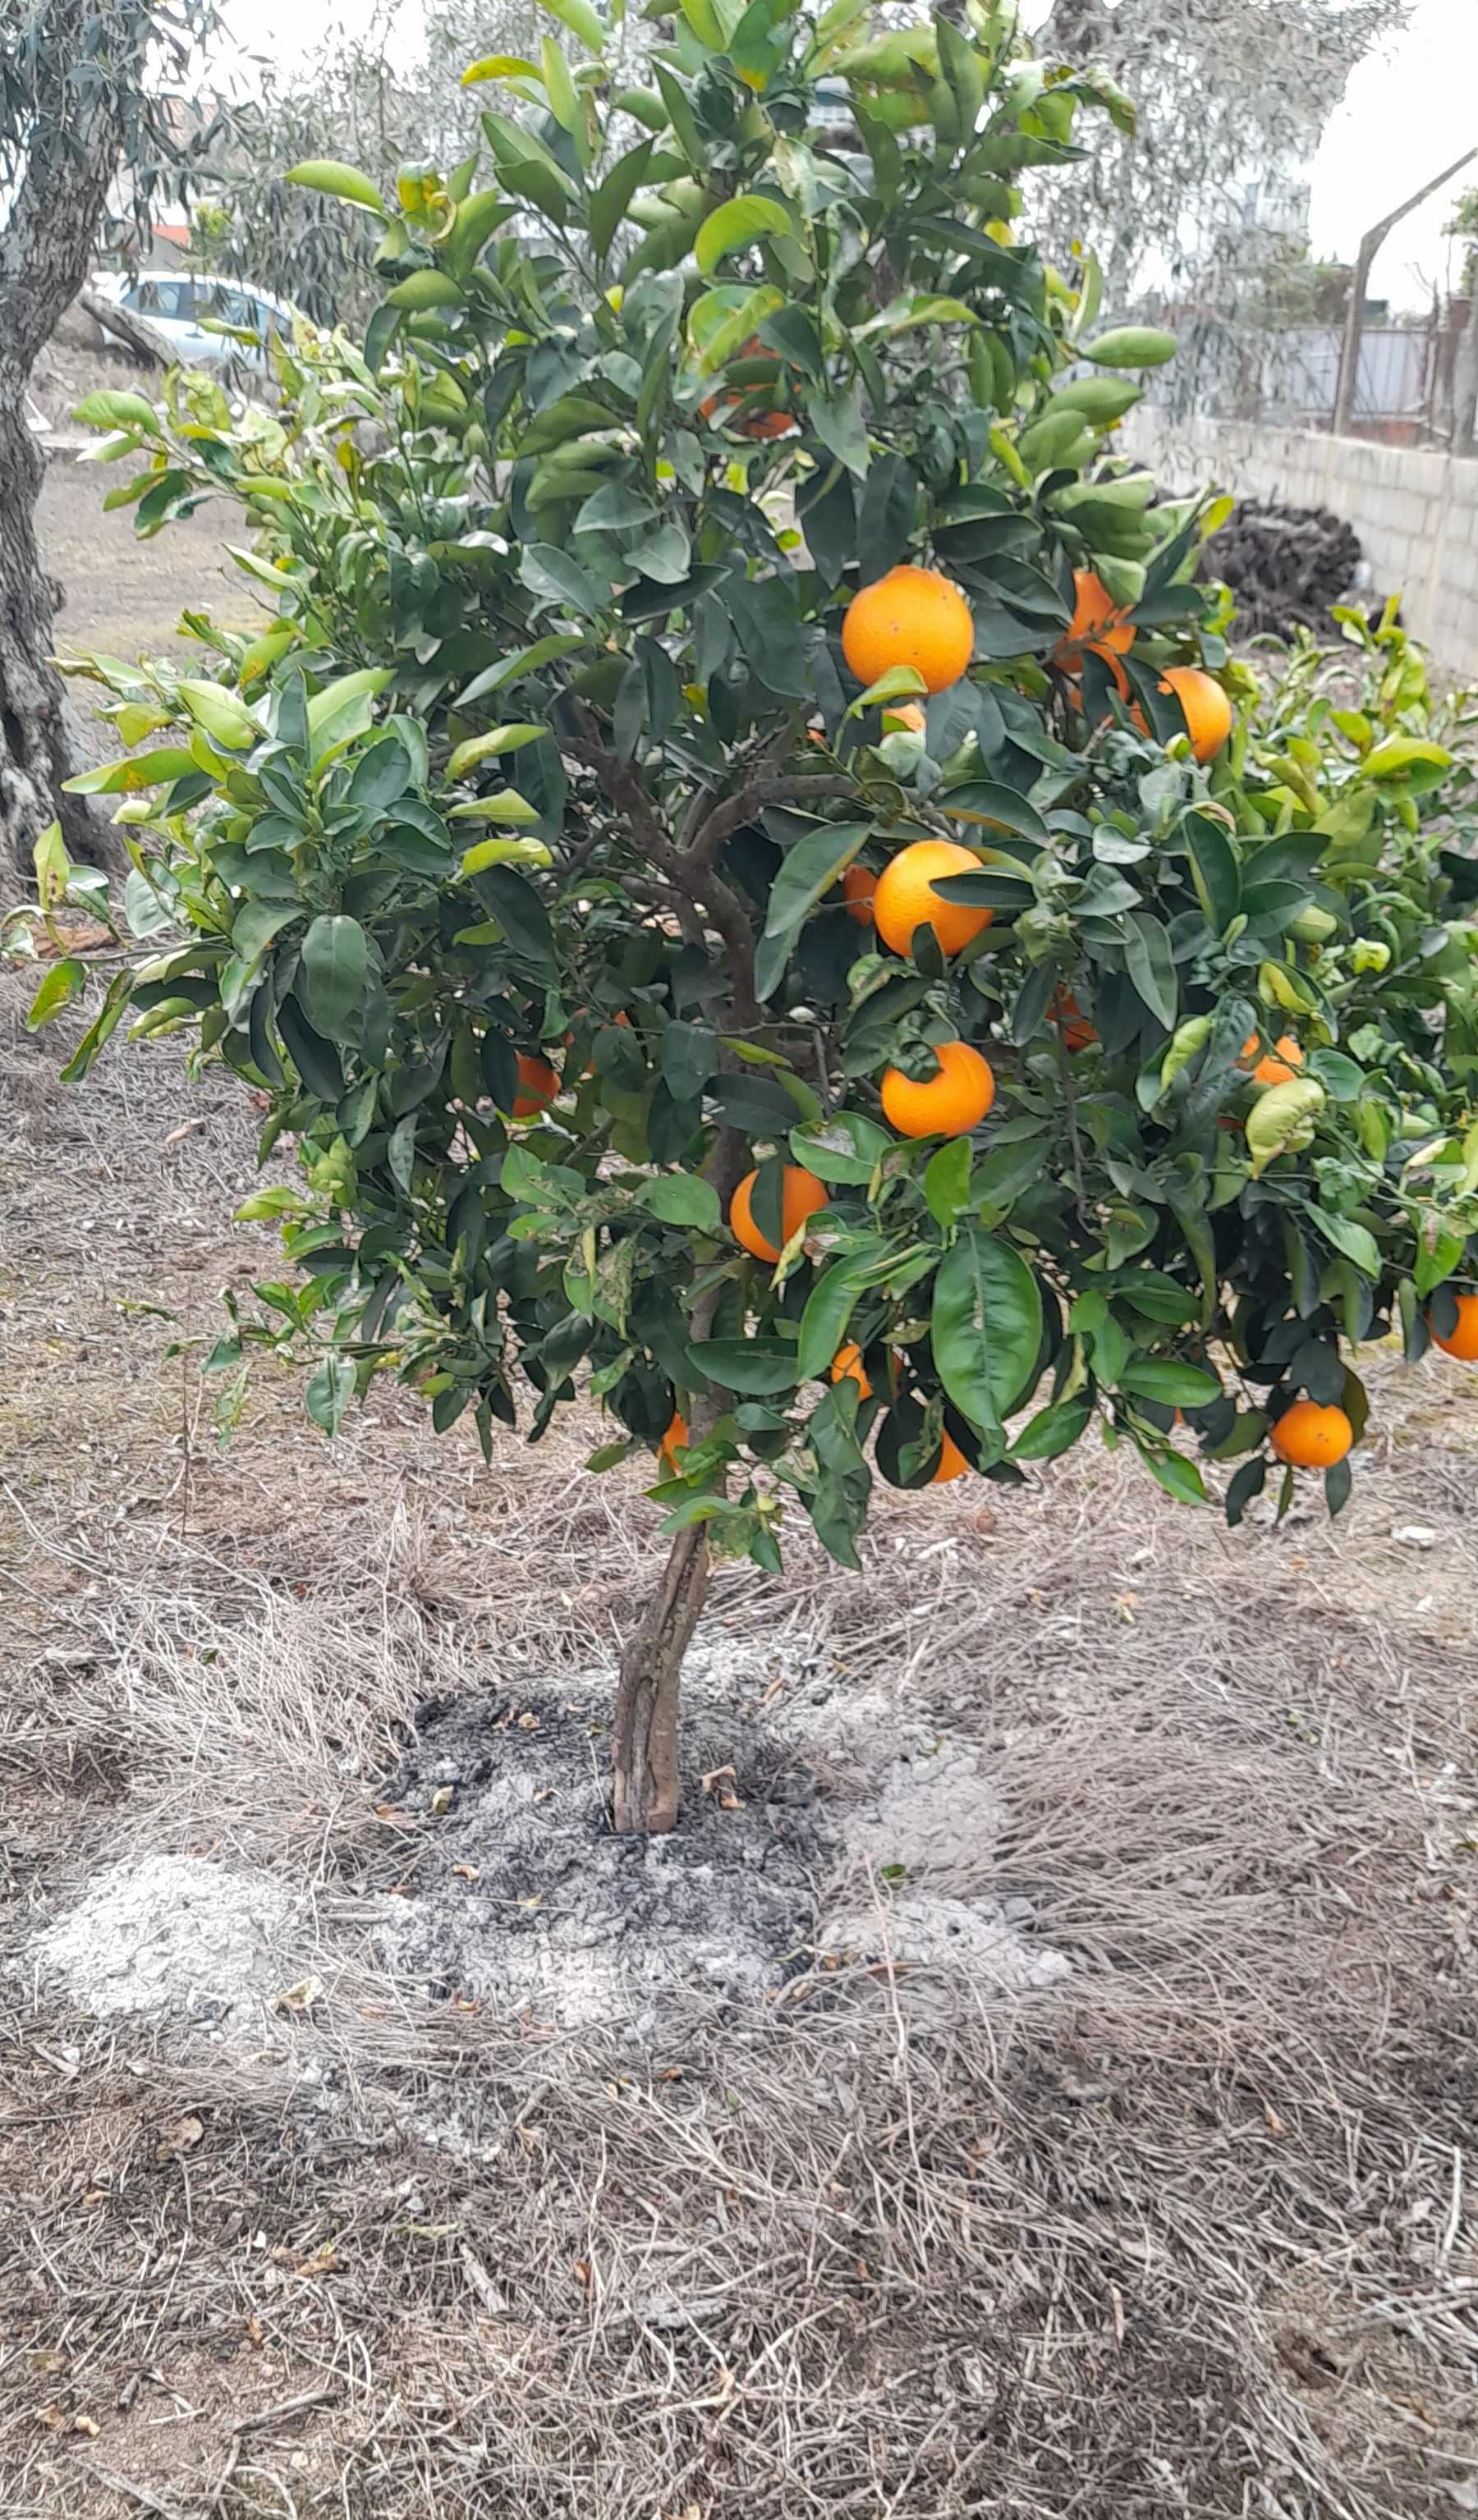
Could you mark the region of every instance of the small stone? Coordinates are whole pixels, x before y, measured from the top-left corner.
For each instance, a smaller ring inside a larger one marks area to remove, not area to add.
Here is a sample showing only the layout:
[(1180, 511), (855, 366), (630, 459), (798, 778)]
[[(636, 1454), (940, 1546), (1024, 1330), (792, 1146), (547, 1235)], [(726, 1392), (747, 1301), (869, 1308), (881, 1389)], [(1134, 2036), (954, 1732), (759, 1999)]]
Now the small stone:
[(1395, 1529), (1392, 1536), (1398, 1544), (1426, 1551), (1436, 1546), (1439, 1536), (1436, 1530), (1428, 1526), (1407, 1525)]

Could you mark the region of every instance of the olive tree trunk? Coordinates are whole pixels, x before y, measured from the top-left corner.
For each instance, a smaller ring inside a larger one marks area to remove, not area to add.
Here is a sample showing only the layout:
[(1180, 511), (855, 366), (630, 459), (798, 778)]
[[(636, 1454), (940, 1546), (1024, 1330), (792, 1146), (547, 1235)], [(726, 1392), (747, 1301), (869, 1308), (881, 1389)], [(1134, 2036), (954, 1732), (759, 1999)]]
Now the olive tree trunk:
[(24, 417), (24, 389), (37, 356), (84, 282), (111, 182), (123, 152), (127, 118), (145, 68), (153, 17), (150, 0), (115, 0), (104, 14), (89, 0), (40, 0), (35, 12), (33, 64), (21, 109), (19, 171), (0, 201), (0, 870), (27, 872), (34, 841), (49, 822), (60, 819), (70, 852), (93, 859), (107, 851), (88, 808), (59, 791), (69, 767), (64, 687), (49, 658), (58, 590), (40, 569), (33, 519), (44, 467)]
[(23, 382), (0, 355), (0, 867), (7, 876), (27, 874), (36, 837), (53, 820), (61, 821), (69, 855), (76, 859), (97, 859), (104, 828), (81, 798), (63, 796), (62, 783), (71, 770), (65, 687), (50, 659), (58, 588), (41, 570), (34, 530), (34, 511), (43, 470), (42, 458), (23, 417)]

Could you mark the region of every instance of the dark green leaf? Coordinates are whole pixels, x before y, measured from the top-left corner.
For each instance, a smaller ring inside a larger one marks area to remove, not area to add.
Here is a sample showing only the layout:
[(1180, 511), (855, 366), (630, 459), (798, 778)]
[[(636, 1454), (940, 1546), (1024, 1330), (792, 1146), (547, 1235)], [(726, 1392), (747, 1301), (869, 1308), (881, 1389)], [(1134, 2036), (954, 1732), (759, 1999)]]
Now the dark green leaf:
[(329, 1040), (340, 1042), (356, 1040), (362, 1015), (368, 971), (368, 941), (364, 928), (353, 918), (340, 915), (316, 917), (310, 923), (301, 947), (301, 995), (305, 1012), (314, 1029)]
[(1170, 938), (1162, 922), (1150, 914), (1142, 912), (1126, 917), (1124, 923), (1127, 967), (1135, 991), (1143, 1003), (1168, 1030), (1175, 1026), (1178, 1003), (1178, 990)]
[(935, 1363), (947, 1394), (970, 1422), (990, 1432), (1020, 1402), (1032, 1377), (1041, 1345), (1042, 1316), (1040, 1289), (1025, 1260), (1010, 1243), (978, 1230), (968, 1230), (943, 1258), (936, 1278), (932, 1316), (932, 1343)]
[(1129, 1394), (1157, 1402), (1169, 1408), (1199, 1409), (1220, 1397), (1222, 1385), (1215, 1374), (1179, 1361), (1136, 1357), (1119, 1375), (1119, 1388)]
[(706, 1380), (726, 1389), (762, 1396), (793, 1389), (798, 1379), (796, 1348), (787, 1341), (738, 1338), (710, 1341), (688, 1348), (688, 1363), (699, 1384)]
[(718, 1194), (710, 1182), (696, 1175), (668, 1174), (646, 1182), (637, 1194), (641, 1204), (661, 1222), (716, 1235), (721, 1226), (722, 1216)]

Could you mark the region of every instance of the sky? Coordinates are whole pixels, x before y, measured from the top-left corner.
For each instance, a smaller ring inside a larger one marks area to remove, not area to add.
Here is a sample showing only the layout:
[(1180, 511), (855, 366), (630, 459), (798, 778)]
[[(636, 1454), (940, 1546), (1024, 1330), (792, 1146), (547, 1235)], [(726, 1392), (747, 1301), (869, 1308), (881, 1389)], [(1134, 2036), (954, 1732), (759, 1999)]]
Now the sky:
[[(1316, 254), (1352, 262), (1363, 231), (1478, 142), (1478, 0), (1413, 0), (1405, 29), (1386, 47), (1360, 65), (1351, 76), (1344, 103), (1331, 119), (1312, 167), (1311, 241)], [(1478, 182), (1477, 159), (1395, 229), (1374, 264), (1369, 292), (1401, 309), (1429, 305), (1432, 290), (1459, 275), (1459, 248), (1440, 232), (1459, 192)]]
[[(1353, 72), (1344, 102), (1328, 125), (1312, 167), (1311, 229), (1315, 254), (1352, 262), (1363, 231), (1478, 141), (1478, 0), (1411, 0), (1404, 29)], [(1396, 229), (1376, 261), (1369, 291), (1401, 309), (1419, 308), (1459, 270), (1458, 250), (1440, 231), (1459, 191), (1478, 180), (1478, 159)], [(372, 13), (373, 0), (234, 0), (228, 18), (244, 50), (284, 59), (313, 49), (332, 24), (362, 24)], [(415, 0), (400, 0), (406, 22), (416, 17)]]

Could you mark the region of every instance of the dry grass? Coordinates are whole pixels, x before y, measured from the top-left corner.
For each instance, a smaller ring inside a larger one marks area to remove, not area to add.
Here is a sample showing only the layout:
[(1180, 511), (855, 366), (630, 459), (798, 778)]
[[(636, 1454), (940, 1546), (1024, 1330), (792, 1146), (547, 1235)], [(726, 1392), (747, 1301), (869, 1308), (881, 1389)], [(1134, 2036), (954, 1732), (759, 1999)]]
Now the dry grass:
[(579, 1482), (580, 1430), (483, 1470), (458, 1438), (439, 1447), (394, 1394), (326, 1452), (288, 1386), (266, 1382), (221, 1459), (169, 1339), (214, 1334), (214, 1287), (263, 1274), (269, 1240), (224, 1225), (251, 1173), (251, 1120), (227, 1086), (187, 1093), (168, 1051), (117, 1060), (71, 1096), (14, 1028), (0, 1042), (15, 1115), (0, 1142), (0, 1756), (14, 1949), (123, 1845), (207, 1849), (272, 1869), (304, 1900), (336, 1977), (322, 2017), (228, 2056), (56, 2013), (23, 1976), (8, 1981), (0, 2155), (0, 2465), (7, 2520), (45, 2514), (567, 2520), (897, 2520), (1447, 2516), (1478, 2505), (1478, 2272), (1470, 2213), (1474, 2105), (1474, 1378), (1377, 1368), (1382, 1440), (1346, 1521), (1226, 1532), (1162, 1504), (1132, 1467), (1094, 1456), (1011, 1498), (982, 1489), (886, 1504), (856, 1580), (798, 1545), (783, 1584), (726, 1572), (711, 1626), (740, 1688), (776, 1705), (825, 1683), (839, 1710), (829, 1786), (844, 1795), (865, 1756), (840, 1720), (852, 1690), (980, 1746), (1004, 1822), (960, 1888), (1025, 1898), (1076, 1970), (1063, 1991), (993, 2007), (964, 1980), (808, 1972), (771, 2007), (674, 2010), (657, 2051), (416, 2002), (379, 1977), (354, 1928), (355, 1868), (394, 1747), (417, 1701), (606, 1659), (655, 1546), (629, 1481)]

